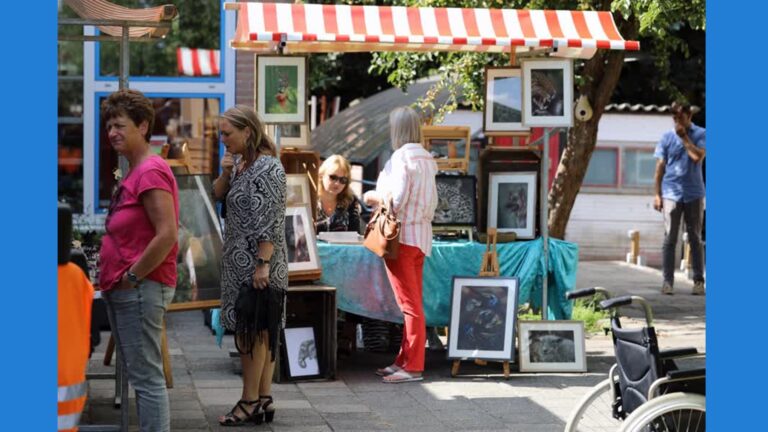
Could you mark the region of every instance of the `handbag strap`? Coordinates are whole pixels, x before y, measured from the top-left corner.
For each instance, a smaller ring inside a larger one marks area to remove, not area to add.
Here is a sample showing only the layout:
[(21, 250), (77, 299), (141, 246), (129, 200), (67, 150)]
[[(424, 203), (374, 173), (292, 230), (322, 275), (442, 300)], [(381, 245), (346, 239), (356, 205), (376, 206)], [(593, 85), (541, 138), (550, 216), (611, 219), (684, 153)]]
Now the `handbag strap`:
[[(377, 214), (373, 216), (379, 216), (376, 220), (381, 235), (388, 241), (393, 240), (399, 236), (400, 230), (400, 222), (395, 215), (393, 208), (393, 201), (390, 195), (388, 202), (388, 205), (383, 205), (377, 210)], [(386, 235), (386, 226), (389, 222), (395, 225), (395, 229), (391, 229), (390, 236)]]

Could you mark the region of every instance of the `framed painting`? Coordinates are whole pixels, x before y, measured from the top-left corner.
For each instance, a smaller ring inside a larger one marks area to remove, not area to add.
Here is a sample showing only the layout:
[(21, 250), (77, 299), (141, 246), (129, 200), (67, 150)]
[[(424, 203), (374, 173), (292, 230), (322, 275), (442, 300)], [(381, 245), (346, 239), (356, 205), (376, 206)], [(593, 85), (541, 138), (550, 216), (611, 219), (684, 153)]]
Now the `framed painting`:
[(177, 270), (177, 283), (171, 308), (176, 308), (202, 301), (219, 301), (221, 294), (221, 257), (223, 245), (221, 226), (215, 203), (211, 198), (212, 183), (208, 174), (175, 174), (178, 187), (179, 208), (178, 251), (176, 258)]
[(265, 123), (274, 124), (290, 123), (305, 124), (307, 115), (306, 102), (306, 82), (307, 58), (303, 56), (266, 56), (262, 55), (256, 57), (256, 69), (257, 73), (256, 84), (256, 109)]
[(522, 61), (523, 89), (523, 114), (522, 123), (527, 127), (571, 127), (573, 122), (573, 72), (571, 59), (530, 59)]
[(436, 226), (474, 226), (476, 222), (476, 177), (469, 175), (462, 175), (440, 174), (436, 176), (436, 182), (438, 201), (432, 224)]
[(452, 284), (451, 310), (448, 339), (448, 359), (476, 359), (514, 361), (515, 326), (519, 285), (518, 278), (500, 277), (454, 276)]
[(496, 228), (498, 232), (514, 232), (519, 239), (531, 239), (535, 238), (536, 186), (537, 172), (495, 172), (489, 174), (489, 189), (487, 227)]
[(309, 182), (309, 180), (306, 174), (286, 174), (286, 206), (297, 206), (305, 204), (312, 205)]
[(286, 206), (285, 225), (285, 233), (288, 255), (288, 266), (289, 276), (295, 272), (303, 273), (301, 272), (321, 271), (315, 235), (314, 225), (310, 208), (308, 204)]
[(490, 67), (485, 69), (485, 93), (484, 116), (484, 132), (507, 132), (511, 135), (518, 134), (529, 134), (531, 129), (523, 124), (522, 120), (522, 76), (521, 69), (516, 67)]
[(519, 325), (520, 351), (520, 372), (583, 372), (587, 371), (583, 321), (521, 321)]
[[(310, 147), (309, 132), (306, 124), (270, 124), (267, 128), (268, 135), (275, 140), (279, 148), (290, 148), (305, 149)], [(279, 130), (279, 142), (277, 142), (277, 133)]]
[(290, 378), (304, 378), (319, 377), (320, 373), (314, 331), (313, 327), (300, 327), (298, 328), (285, 328), (283, 332), (284, 338), (284, 352), (288, 366), (288, 370)]

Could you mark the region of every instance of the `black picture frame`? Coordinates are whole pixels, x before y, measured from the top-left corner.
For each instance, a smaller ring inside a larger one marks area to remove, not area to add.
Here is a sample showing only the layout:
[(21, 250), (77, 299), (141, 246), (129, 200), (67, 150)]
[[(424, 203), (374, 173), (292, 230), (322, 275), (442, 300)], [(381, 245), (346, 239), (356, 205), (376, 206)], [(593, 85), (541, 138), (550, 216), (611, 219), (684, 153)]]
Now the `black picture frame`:
[(476, 226), (477, 220), (477, 178), (473, 175), (462, 175), (438, 174), (436, 177), (436, 184), (438, 196), (438, 202), (432, 222), (432, 226)]
[(313, 326), (296, 327), (286, 328), (281, 331), (281, 339), (282, 345), (281, 349), (282, 359), (285, 374), (289, 379), (294, 381), (301, 380), (309, 380), (321, 378), (323, 369), (317, 347), (317, 333)]
[(454, 276), (452, 280), (451, 309), (448, 338), (448, 359), (471, 359), (515, 361), (515, 343), (518, 299), (519, 291), (519, 279), (515, 277), (498, 277)]

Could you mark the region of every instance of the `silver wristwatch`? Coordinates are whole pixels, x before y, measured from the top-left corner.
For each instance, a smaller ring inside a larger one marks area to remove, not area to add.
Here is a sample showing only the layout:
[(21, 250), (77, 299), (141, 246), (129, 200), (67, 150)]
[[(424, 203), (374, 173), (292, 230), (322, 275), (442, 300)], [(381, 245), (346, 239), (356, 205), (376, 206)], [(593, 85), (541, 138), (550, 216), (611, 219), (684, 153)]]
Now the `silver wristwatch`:
[(138, 285), (141, 281), (136, 274), (130, 271), (126, 271), (126, 276), (129, 281), (130, 282), (135, 285)]

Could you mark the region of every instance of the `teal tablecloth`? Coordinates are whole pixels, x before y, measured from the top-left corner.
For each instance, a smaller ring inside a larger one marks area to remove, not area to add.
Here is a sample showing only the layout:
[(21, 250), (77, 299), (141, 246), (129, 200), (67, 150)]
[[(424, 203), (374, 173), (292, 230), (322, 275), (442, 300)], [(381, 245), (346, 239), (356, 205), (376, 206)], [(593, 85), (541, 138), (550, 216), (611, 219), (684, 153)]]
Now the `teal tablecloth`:
[[(318, 246), (323, 271), (320, 283), (336, 287), (338, 309), (371, 318), (394, 322), (402, 322), (402, 315), (395, 301), (382, 260), (360, 245), (348, 245), (330, 244), (319, 241)], [(428, 326), (448, 326), (450, 318), (450, 307), (452, 276), (477, 276), (485, 248), (484, 244), (463, 241), (459, 242), (434, 242), (431, 256), (425, 259), (423, 296), (426, 318)], [(520, 284), (519, 304), (529, 303), (540, 308), (542, 298), (543, 252), (541, 238), (536, 240), (497, 244), (501, 276), (518, 276)], [(578, 248), (576, 244), (554, 239), (549, 239), (548, 315), (550, 319), (569, 319), (571, 315), (571, 302), (565, 299), (565, 293), (574, 289), (578, 259)]]

